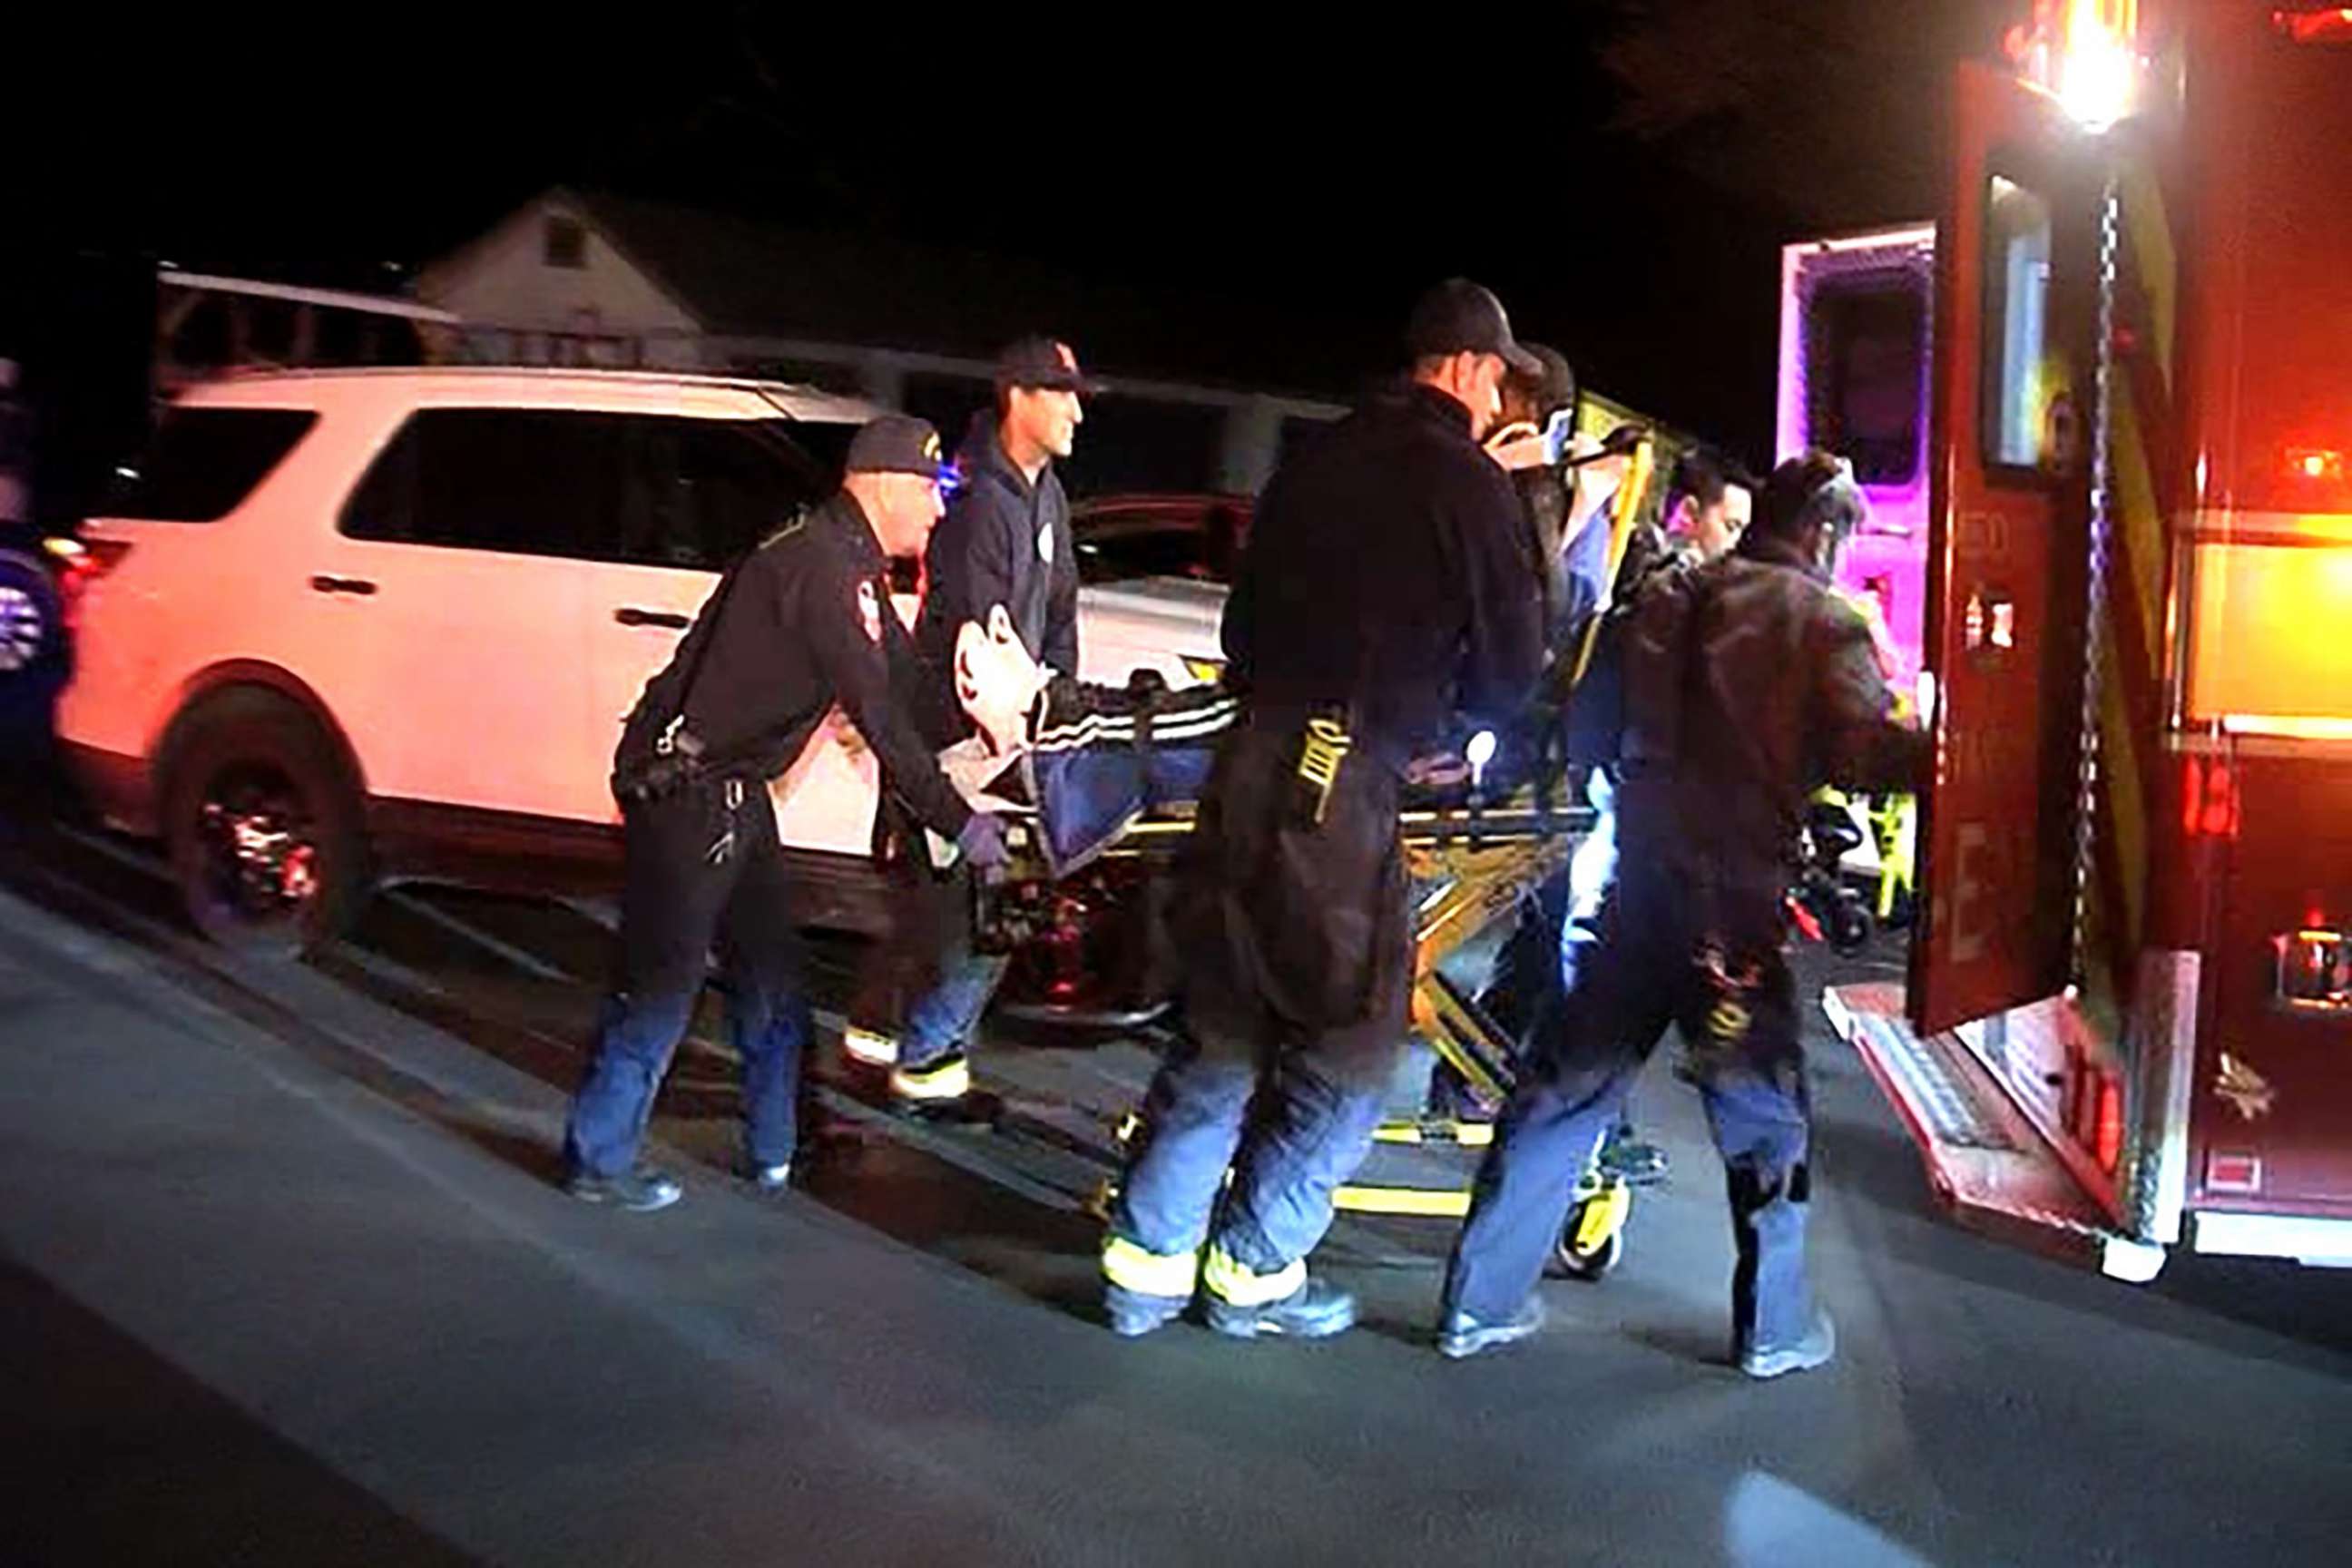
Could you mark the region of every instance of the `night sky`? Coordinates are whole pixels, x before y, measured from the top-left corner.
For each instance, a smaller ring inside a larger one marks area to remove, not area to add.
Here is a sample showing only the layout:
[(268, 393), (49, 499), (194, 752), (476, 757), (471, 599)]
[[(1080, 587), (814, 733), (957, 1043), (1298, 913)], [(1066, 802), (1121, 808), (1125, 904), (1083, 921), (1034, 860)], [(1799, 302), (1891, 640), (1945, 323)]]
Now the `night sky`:
[(819, 37), (803, 8), (549, 12), (530, 26), (482, 26), (477, 11), (341, 13), (331, 42), (313, 9), (299, 35), (222, 17), (184, 37), (20, 59), (21, 102), (55, 108), (18, 118), (21, 226), (10, 258), (92, 252), (342, 286), (389, 287), (551, 184), (614, 189), (819, 229), (871, 233), (1035, 258), (1124, 289), (1212, 348), (1234, 382), (1344, 395), (1360, 374), (1386, 367), (1402, 310), (1418, 286), (1454, 271), (1501, 291), (1523, 336), (1560, 346), (1594, 385), (1757, 459), (1769, 456), (1779, 244), (1790, 237), (1931, 215), (1943, 87), (1956, 58), (1990, 50), (2012, 6), (1992, 0), (1576, 0), (1528, 15), (1425, 12), (1380, 26), (1335, 15), (1317, 37), (1193, 8), (1120, 11), (1117, 26), (1067, 30), (1041, 15), (973, 11), (942, 24), (908, 17), (872, 38)]

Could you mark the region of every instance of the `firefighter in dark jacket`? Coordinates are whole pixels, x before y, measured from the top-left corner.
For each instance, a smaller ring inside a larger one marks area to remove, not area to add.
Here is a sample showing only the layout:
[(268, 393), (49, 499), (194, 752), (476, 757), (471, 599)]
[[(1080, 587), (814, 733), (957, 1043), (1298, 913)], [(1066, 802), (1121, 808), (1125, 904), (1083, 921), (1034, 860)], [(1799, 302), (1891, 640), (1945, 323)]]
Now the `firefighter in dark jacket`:
[(1544, 1316), (1534, 1289), (1563, 1225), (1574, 1187), (1666, 1026), (1679, 1025), (1727, 1173), (1737, 1253), (1732, 1286), (1735, 1359), (1759, 1379), (1821, 1365), (1833, 1354), (1832, 1327), (1813, 1300), (1803, 1257), (1808, 1194), (1808, 1100), (1794, 984), (1782, 952), (1784, 891), (1807, 797), (1824, 782), (1873, 790), (1910, 788), (1927, 752), (1921, 731), (1897, 720), (1865, 624), (1830, 586), (1837, 561), (1864, 502), (1839, 460), (1812, 453), (1774, 472), (1738, 554), (1651, 577), (1622, 624), (1614, 676), (1624, 702), (1616, 805), (1622, 859), (1592, 943), (1570, 975), (1559, 1017), (1499, 1121), (1445, 1280), (1440, 1350), (1466, 1357), (1536, 1332)]
[(675, 1179), (637, 1164), (638, 1148), (657, 1089), (701, 991), (715, 941), (726, 973), (731, 1037), (742, 1062), (746, 1171), (763, 1191), (784, 1187), (795, 1146), (798, 1062), (811, 1026), (769, 782), (789, 768), (837, 703), (881, 760), (886, 795), (981, 866), (1003, 863), (1004, 841), (992, 817), (972, 812), (941, 772), (916, 716), (893, 704), (893, 669), (911, 665), (914, 646), (890, 606), (886, 557), (918, 553), (940, 513), (941, 452), (937, 433), (923, 421), (891, 415), (871, 422), (852, 440), (844, 490), (809, 515), (788, 522), (721, 580), (668, 665), (652, 679), (625, 723), (613, 780), (624, 816), (625, 865), (619, 988), (608, 1001), (588, 1074), (572, 1106), (565, 1136), (566, 1190), (581, 1199), (641, 1211), (664, 1208), (682, 1193)]
[(1540, 667), (1538, 590), (1515, 490), (1477, 441), (1496, 417), (1506, 367), (1532, 370), (1493, 294), (1458, 279), (1424, 297), (1407, 331), (1412, 377), (1372, 399), (1284, 466), (1265, 488), (1223, 623), (1228, 681), (1244, 709), (1214, 762), (1179, 878), (1171, 920), (1184, 963), (1181, 1037), (1151, 1084), (1102, 1253), (1109, 1323), (1121, 1335), (1143, 1334), (1176, 1318), (1200, 1290), (1210, 1328), (1231, 1336), (1328, 1336), (1354, 1322), (1353, 1298), (1307, 1274), (1306, 1257), (1329, 1226), (1334, 1191), (1362, 1162), (1404, 1044), (1412, 945), (1398, 834), (1400, 775), (1412, 757), (1434, 750), (1457, 712), (1498, 716), (1517, 710)]
[[(994, 406), (976, 416), (956, 458), (966, 483), (950, 500), (926, 552), (925, 598), (917, 630), (924, 664), (944, 689), (961, 626), (989, 624), (992, 607), (1002, 605), (1028, 655), (1064, 675), (1077, 675), (1076, 572), (1068, 503), (1053, 465), (1070, 457), (1087, 385), (1068, 344), (1034, 336), (1009, 345), (996, 365)], [(845, 1038), (845, 1048), (858, 1060), (891, 1068), (887, 1089), (900, 1109), (925, 1110), (952, 1106), (970, 1091), (969, 1042), (1010, 961), (972, 950), (966, 916), (968, 901), (919, 885), (903, 889), (889, 957), (902, 989), (917, 992), (894, 1031), (874, 1016), (891, 1009), (870, 983)], [(931, 738), (945, 746), (964, 733), (960, 716)]]

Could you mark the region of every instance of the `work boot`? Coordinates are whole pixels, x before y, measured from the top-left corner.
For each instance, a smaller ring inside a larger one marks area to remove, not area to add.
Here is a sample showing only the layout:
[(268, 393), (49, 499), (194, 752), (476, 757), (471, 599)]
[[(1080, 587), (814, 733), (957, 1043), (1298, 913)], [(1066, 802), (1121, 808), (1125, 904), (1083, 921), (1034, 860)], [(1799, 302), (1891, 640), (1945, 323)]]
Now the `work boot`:
[(1546, 1308), (1540, 1298), (1530, 1295), (1517, 1312), (1506, 1320), (1492, 1322), (1459, 1310), (1448, 1313), (1436, 1342), (1439, 1352), (1449, 1359), (1465, 1359), (1528, 1338), (1539, 1331), (1546, 1320)]
[(1113, 1284), (1106, 1286), (1105, 1300), (1106, 1315), (1113, 1333), (1125, 1338), (1139, 1338), (1179, 1319), (1188, 1305), (1190, 1298), (1149, 1294)]
[(757, 1192), (762, 1195), (775, 1195), (788, 1191), (793, 1166), (790, 1161), (766, 1164), (745, 1163), (739, 1172), (751, 1183)]
[(898, 1054), (898, 1041), (890, 1036), (852, 1025), (845, 1027), (842, 1037), (843, 1051), (851, 1059), (870, 1067), (887, 1068), (895, 1066)]
[(646, 1213), (661, 1210), (677, 1202), (683, 1196), (683, 1186), (675, 1179), (656, 1170), (644, 1166), (613, 1176), (598, 1176), (577, 1172), (567, 1176), (562, 1186), (567, 1194), (585, 1203), (614, 1205), (629, 1212)]
[(1352, 1327), (1356, 1320), (1356, 1301), (1351, 1293), (1310, 1277), (1290, 1294), (1276, 1300), (1255, 1306), (1235, 1305), (1212, 1291), (1206, 1295), (1206, 1325), (1219, 1334), (1244, 1339), (1270, 1335), (1312, 1340), (1334, 1336)]
[(1832, 1321), (1825, 1311), (1817, 1310), (1811, 1328), (1799, 1341), (1780, 1345), (1750, 1345), (1738, 1355), (1739, 1369), (1750, 1378), (1766, 1381), (1787, 1373), (1815, 1369), (1832, 1361), (1835, 1352), (1835, 1334)]
[(920, 1114), (952, 1108), (961, 1103), (969, 1093), (971, 1080), (968, 1058), (961, 1050), (955, 1050), (919, 1065), (895, 1067), (888, 1079), (888, 1090), (893, 1109), (903, 1113)]

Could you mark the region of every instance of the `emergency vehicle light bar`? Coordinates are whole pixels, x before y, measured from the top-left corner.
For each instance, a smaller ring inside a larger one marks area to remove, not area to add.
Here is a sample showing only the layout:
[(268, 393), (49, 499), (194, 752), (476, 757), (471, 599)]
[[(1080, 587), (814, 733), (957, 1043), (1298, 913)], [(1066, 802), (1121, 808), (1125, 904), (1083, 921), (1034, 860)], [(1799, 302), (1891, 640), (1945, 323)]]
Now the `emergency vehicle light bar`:
[(2090, 132), (2102, 132), (2134, 111), (2140, 65), (2136, 50), (2138, 29), (2137, 0), (2037, 0), (2032, 24), (2012, 28), (2005, 40), (2006, 50), (2018, 66), (2021, 80), (2054, 99), (2070, 118)]

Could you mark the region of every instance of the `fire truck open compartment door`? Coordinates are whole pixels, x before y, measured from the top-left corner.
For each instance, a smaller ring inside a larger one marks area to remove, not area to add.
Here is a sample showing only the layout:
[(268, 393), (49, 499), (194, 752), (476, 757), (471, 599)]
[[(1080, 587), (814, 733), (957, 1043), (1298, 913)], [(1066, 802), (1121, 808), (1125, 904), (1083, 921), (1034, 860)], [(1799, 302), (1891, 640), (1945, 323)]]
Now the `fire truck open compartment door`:
[(2091, 548), (2090, 437), (2100, 285), (2103, 170), (2053, 101), (1990, 68), (1964, 66), (1955, 86), (1949, 182), (1938, 229), (1925, 658), (1937, 682), (1933, 771), (1923, 793), (1923, 900), (1907, 984), (1834, 987), (1823, 1000), (1834, 1026), (1855, 1047), (1920, 1148), (1933, 1191), (1961, 1224), (2139, 1281), (2153, 1277), (2164, 1252), (2118, 1229), (2111, 1184), (2073, 1147), (2063, 1102), (2047, 1086), (2070, 1038), (2060, 1016), (2074, 956)]
[(2098, 176), (2053, 101), (1992, 69), (1969, 64), (1956, 84), (1951, 173), (1940, 232), (1934, 362), (1937, 387), (1928, 561), (1927, 658), (1938, 683), (1933, 772), (1924, 795), (1925, 921), (1913, 950), (1907, 1008), (1921, 1037), (2056, 994), (2067, 982), (2074, 900), (2089, 551), (2088, 423), (2098, 282)]

